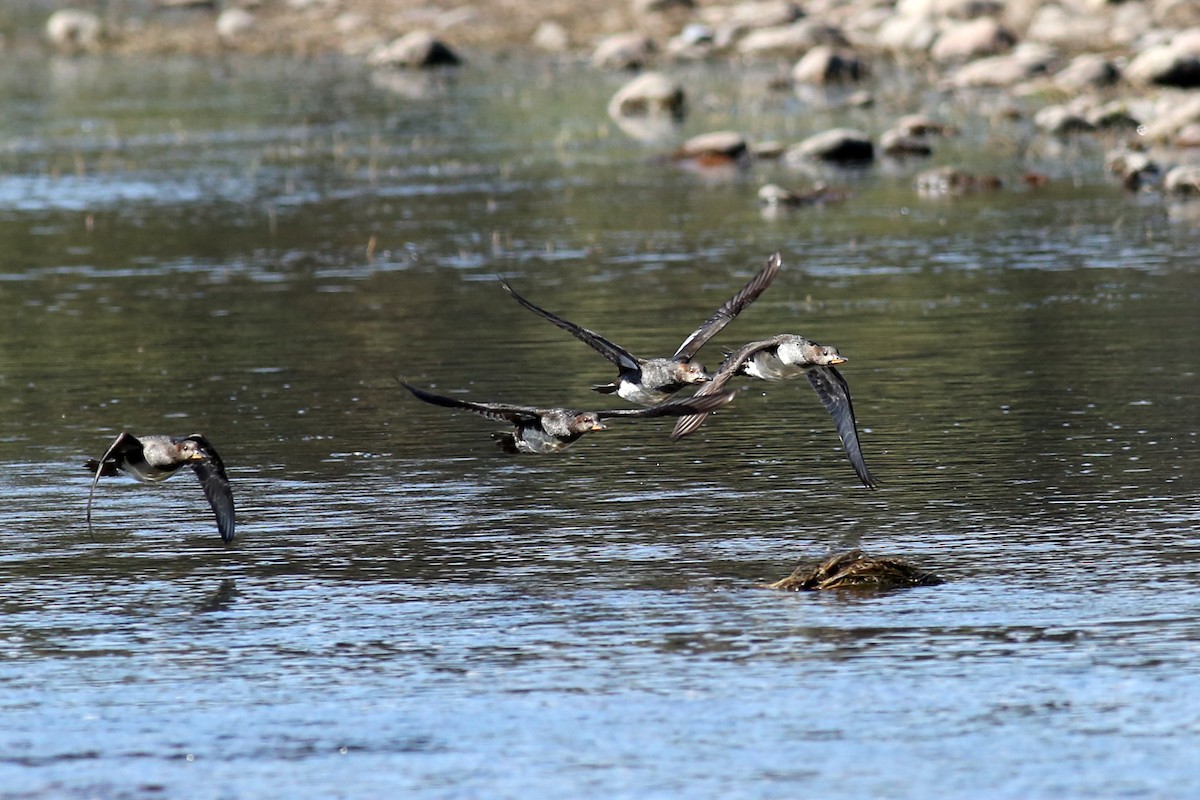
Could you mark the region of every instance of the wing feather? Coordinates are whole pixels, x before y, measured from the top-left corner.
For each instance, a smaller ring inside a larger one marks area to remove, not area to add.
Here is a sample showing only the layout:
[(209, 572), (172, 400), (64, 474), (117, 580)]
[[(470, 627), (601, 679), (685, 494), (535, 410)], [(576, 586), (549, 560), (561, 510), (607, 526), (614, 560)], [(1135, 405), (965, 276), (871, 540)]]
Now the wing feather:
[(770, 285), (782, 266), (781, 253), (775, 253), (767, 259), (765, 266), (739, 291), (730, 298), (690, 335), (682, 343), (672, 357), (677, 360), (690, 360), (699, 350), (706, 343), (760, 296)]
[(583, 328), (536, 305), (517, 293), (502, 277), (500, 282), (504, 289), (520, 304), (527, 309), (541, 316), (587, 344), (615, 364), (623, 371), (635, 371), (640, 369), (640, 360), (632, 353), (589, 329)]
[(92, 523), (92, 508), (95, 489), (99, 479), (103, 475), (108, 476), (116, 474), (116, 465), (126, 460), (131, 452), (140, 452), (142, 447), (140, 441), (132, 435), (126, 432), (121, 432), (113, 441), (99, 460), (89, 460), (85, 466), (88, 470), (95, 469), (89, 493), (86, 509), (86, 517), (90, 539), (94, 538)]
[(201, 437), (194, 435), (186, 438), (197, 440), (209, 459), (193, 464), (193, 470), (202, 486), (205, 495), (214, 513), (222, 540), (227, 543), (233, 540), (235, 533), (235, 512), (233, 496), (223, 463), (213, 448)]
[(863, 457), (856, 429), (856, 421), (848, 385), (843, 376), (833, 366), (819, 366), (806, 370), (806, 376), (834, 421), (840, 439), (856, 473), (865, 486), (872, 489), (876, 488), (878, 481), (870, 474)]
[(524, 424), (535, 423), (540, 419), (543, 409), (496, 403), (474, 402), (435, 394), (411, 385), (400, 379), (397, 379), (400, 384), (419, 399), (431, 404), (444, 407), (470, 411), (495, 421), (505, 421), (514, 424)]

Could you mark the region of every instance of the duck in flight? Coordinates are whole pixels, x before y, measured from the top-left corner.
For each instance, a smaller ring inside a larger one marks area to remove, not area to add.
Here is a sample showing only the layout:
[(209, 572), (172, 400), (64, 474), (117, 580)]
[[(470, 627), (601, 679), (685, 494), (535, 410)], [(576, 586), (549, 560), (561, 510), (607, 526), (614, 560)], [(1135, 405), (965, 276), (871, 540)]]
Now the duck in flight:
[[(866, 487), (873, 489), (879, 484), (866, 467), (858, 438), (856, 421), (848, 385), (835, 366), (847, 362), (834, 347), (820, 345), (796, 334), (781, 334), (762, 340), (748, 343), (727, 357), (711, 380), (696, 393), (696, 397), (721, 392), (732, 377), (744, 375), (769, 381), (781, 381), (805, 375), (833, 419), (844, 448), (857, 475)], [(677, 440), (700, 428), (709, 411), (679, 418), (671, 435), (671, 440)]]
[(500, 283), (518, 303), (580, 339), (616, 365), (620, 371), (618, 378), (611, 383), (594, 386), (594, 390), (603, 393), (613, 393), (630, 402), (645, 406), (654, 406), (664, 402), (687, 385), (706, 382), (710, 379), (702, 365), (692, 360), (701, 347), (720, 331), (768, 288), (782, 266), (781, 254), (775, 253), (767, 261), (764, 267), (739, 291), (718, 308), (712, 315), (683, 341), (672, 356), (643, 359), (592, 331), (581, 327), (534, 304), (520, 295), (503, 278)]
[(513, 431), (493, 434), (493, 437), (504, 452), (544, 454), (557, 452), (567, 447), (588, 432), (606, 430), (603, 420), (613, 418), (644, 418), (707, 413), (728, 403), (733, 399), (734, 392), (710, 393), (702, 397), (673, 401), (647, 408), (586, 411), (562, 408), (539, 408), (496, 403), (474, 402), (435, 394), (418, 388), (400, 380), (401, 385), (419, 399), (438, 406), (470, 411), (492, 420), (508, 422), (513, 425)]
[(89, 459), (84, 466), (94, 475), (87, 503), (87, 520), (90, 534), (92, 527), (92, 503), (97, 482), (101, 476), (113, 476), (122, 471), (140, 482), (153, 483), (164, 481), (186, 466), (191, 467), (201, 483), (205, 495), (216, 517), (217, 526), (222, 539), (227, 543), (233, 540), (235, 533), (235, 514), (233, 496), (223, 463), (216, 451), (204, 436), (197, 434), (181, 437), (158, 435), (136, 437), (123, 431), (115, 439), (100, 459)]

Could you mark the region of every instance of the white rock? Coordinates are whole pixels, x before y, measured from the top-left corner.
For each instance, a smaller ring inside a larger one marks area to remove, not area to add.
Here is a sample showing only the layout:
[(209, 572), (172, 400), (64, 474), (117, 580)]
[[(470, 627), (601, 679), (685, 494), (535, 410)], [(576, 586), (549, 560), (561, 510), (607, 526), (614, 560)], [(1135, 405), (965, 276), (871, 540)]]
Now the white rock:
[(762, 56), (781, 55), (789, 57), (798, 57), (813, 47), (824, 44), (845, 46), (849, 43), (839, 28), (808, 20), (801, 20), (788, 25), (761, 29), (752, 31), (738, 42), (737, 49), (740, 54), (750, 56)]
[(533, 35), (531, 41), (534, 46), (543, 51), (559, 53), (567, 51), (570, 46), (570, 38), (567, 30), (562, 24), (549, 20), (540, 23)]
[(1191, 164), (1176, 166), (1166, 172), (1163, 178), (1163, 191), (1171, 195), (1195, 197), (1200, 195), (1200, 165)]
[(94, 49), (99, 42), (101, 27), (100, 18), (94, 13), (77, 9), (64, 9), (55, 12), (48, 18), (45, 29), (47, 39), (56, 47), (62, 50), (73, 51)]
[(368, 64), (373, 67), (424, 68), (440, 66), (453, 66), (461, 63), (461, 58), (443, 42), (428, 31), (416, 30), (374, 49), (367, 58)]
[(250, 33), (255, 28), (256, 20), (253, 14), (243, 9), (236, 7), (224, 9), (218, 16), (215, 23), (216, 33), (221, 40), (232, 40)]
[(947, 29), (937, 38), (930, 51), (932, 58), (941, 63), (966, 61), (983, 56), (994, 55), (1007, 51), (1015, 44), (1016, 38), (1010, 31), (993, 18), (987, 17), (956, 24)]
[(626, 32), (611, 35), (603, 39), (594, 50), (591, 61), (594, 66), (613, 69), (629, 70), (642, 68), (650, 61), (656, 51), (653, 41), (641, 32)]
[(1132, 82), (1189, 88), (1200, 86), (1200, 58), (1180, 50), (1171, 45), (1158, 45), (1145, 49), (1129, 63), (1125, 70), (1125, 77)]
[(656, 72), (647, 72), (633, 79), (615, 93), (608, 105), (608, 114), (613, 118), (664, 116), (678, 120), (683, 118), (686, 112), (685, 91), (679, 83), (662, 73)]
[(856, 54), (847, 50), (839, 50), (827, 45), (820, 45), (809, 50), (794, 66), (791, 73), (792, 80), (798, 83), (821, 84), (843, 82), (854, 82), (866, 77), (867, 67)]

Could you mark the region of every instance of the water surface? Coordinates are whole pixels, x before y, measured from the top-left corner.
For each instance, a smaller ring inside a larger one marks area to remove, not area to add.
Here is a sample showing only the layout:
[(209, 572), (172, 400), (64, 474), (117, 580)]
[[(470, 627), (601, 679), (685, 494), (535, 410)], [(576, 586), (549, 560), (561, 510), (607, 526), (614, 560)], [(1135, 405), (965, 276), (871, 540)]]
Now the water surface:
[[(1193, 759), (1200, 733), (1197, 417), (1200, 231), (1155, 198), (1124, 195), (1102, 173), (1103, 142), (1037, 140), (1021, 120), (992, 124), (964, 109), (942, 108), (967, 134), (940, 147), (933, 163), (959, 163), (1006, 177), (1002, 193), (942, 200), (916, 196), (911, 180), (926, 162), (813, 175), (766, 162), (743, 172), (699, 173), (654, 159), (664, 148), (629, 141), (601, 113), (622, 78), (566, 66), (491, 64), (447, 76), (374, 76), (342, 63), (15, 61), (0, 80), (0, 311), (0, 519), (4, 596), (0, 603), (0, 797), (568, 796), (707, 797), (1183, 797), (1200, 790)], [(786, 330), (840, 347), (878, 492), (859, 486), (808, 384), (744, 384), (735, 404), (681, 444), (670, 443), (668, 421), (616, 422), (554, 458), (506, 458), (488, 439), (497, 424), (416, 402), (393, 378), (482, 400), (608, 408), (587, 386), (614, 377), (603, 358), (508, 300), (494, 279), (500, 273), (531, 299), (644, 355), (665, 355), (778, 249), (786, 266), (773, 287), (702, 353), (712, 367), (724, 348)], [(766, 90), (771, 73), (694, 69), (684, 77), (704, 95), (682, 133), (729, 127), (788, 141), (836, 123), (877, 131), (927, 98), (900, 90), (867, 111)], [(228, 464), (238, 504), (239, 538), (225, 547), (190, 475), (153, 488), (114, 478), (97, 489), (95, 540), (82, 522), (90, 477), (78, 466), (121, 431), (208, 434)], [(780, 594), (760, 588), (796, 565), (851, 547), (904, 557), (944, 577), (944, 585), (882, 594)], [(817, 176), (851, 190), (845, 204), (765, 217), (753, 197), (767, 180), (802, 187)], [(1016, 179), (1032, 168), (1051, 180), (1037, 191)]]

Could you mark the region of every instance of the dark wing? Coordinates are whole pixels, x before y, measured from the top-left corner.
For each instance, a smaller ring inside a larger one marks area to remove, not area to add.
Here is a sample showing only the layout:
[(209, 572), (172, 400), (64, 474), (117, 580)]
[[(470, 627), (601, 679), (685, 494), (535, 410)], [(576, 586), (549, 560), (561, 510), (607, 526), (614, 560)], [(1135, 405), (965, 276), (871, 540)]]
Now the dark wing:
[(679, 416), (709, 412), (727, 404), (733, 400), (735, 393), (731, 391), (720, 394), (697, 395), (690, 398), (671, 401), (647, 408), (637, 409), (616, 409), (596, 412), (600, 418), (624, 417), (628, 418), (646, 417)]
[[(722, 391), (729, 381), (740, 372), (747, 361), (758, 351), (778, 345), (786, 335), (782, 334), (768, 339), (748, 343), (727, 356), (709, 382), (703, 384), (693, 397), (700, 397)], [(706, 412), (687, 416), (678, 420), (670, 436), (673, 441), (680, 439), (698, 429), (708, 416)]]
[(495, 403), (486, 403), (474, 402), (443, 396), (428, 392), (397, 379), (399, 383), (416, 397), (428, 403), (444, 407), (467, 410), (496, 421), (505, 421), (515, 424), (535, 423), (540, 420), (543, 409)]
[(588, 330), (543, 309), (522, 297), (501, 277), (500, 283), (516, 301), (529, 310), (543, 317), (587, 344), (615, 364), (623, 371), (635, 371), (641, 368), (639, 359), (630, 352), (592, 331)]
[(193, 469), (203, 487), (204, 493), (215, 515), (222, 540), (227, 543), (233, 540), (235, 533), (235, 514), (234, 503), (229, 481), (222, 460), (210, 443), (202, 435), (194, 434), (185, 438), (196, 442), (207, 457), (206, 461), (199, 462), (193, 465)]
[(818, 366), (807, 370), (806, 375), (827, 410), (833, 418), (840, 438), (856, 473), (865, 486), (872, 489), (876, 488), (877, 482), (870, 473), (863, 458), (856, 429), (856, 420), (847, 383), (843, 377), (833, 366)]
[(126, 461), (130, 455), (141, 453), (142, 443), (134, 436), (123, 431), (114, 440), (99, 460), (88, 460), (84, 467), (94, 471), (93, 479), (89, 493), (86, 510), (86, 517), (90, 538), (92, 534), (92, 506), (94, 493), (99, 477), (103, 476), (111, 476), (117, 474), (117, 465)]
[(767, 289), (779, 271), (782, 265), (781, 255), (776, 253), (769, 257), (764, 268), (751, 279), (743, 288), (727, 301), (707, 320), (685, 339), (672, 357), (677, 360), (690, 360), (699, 350), (706, 343)]

